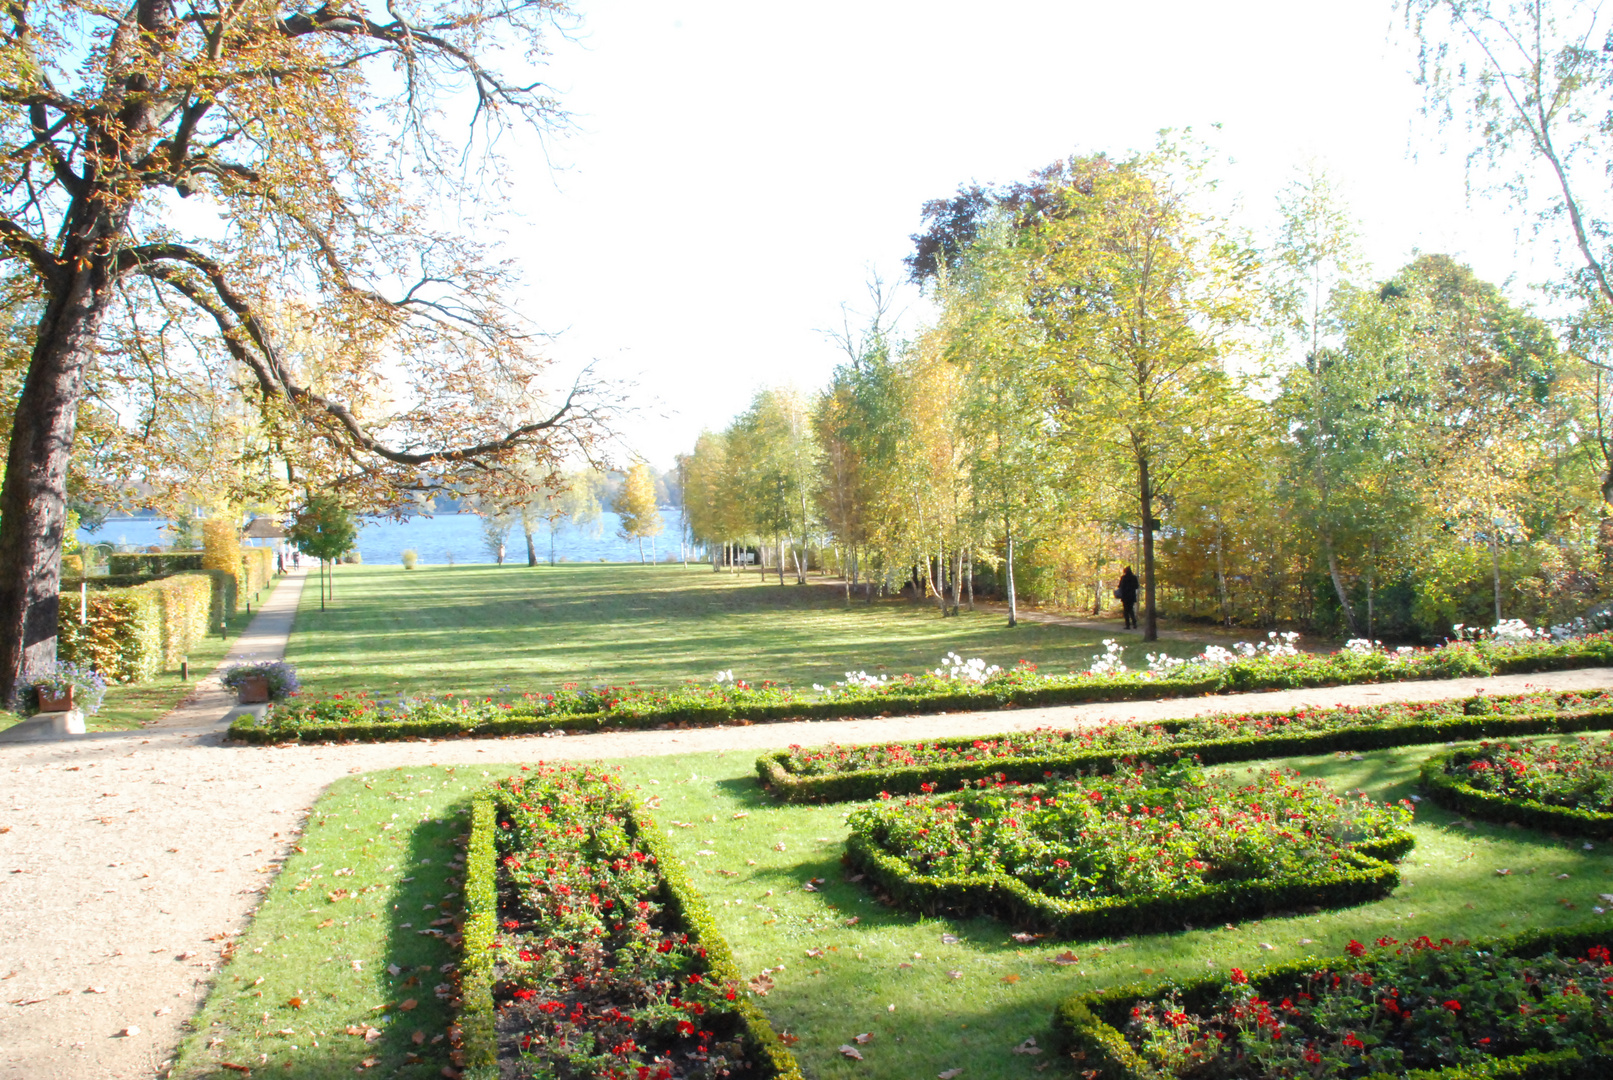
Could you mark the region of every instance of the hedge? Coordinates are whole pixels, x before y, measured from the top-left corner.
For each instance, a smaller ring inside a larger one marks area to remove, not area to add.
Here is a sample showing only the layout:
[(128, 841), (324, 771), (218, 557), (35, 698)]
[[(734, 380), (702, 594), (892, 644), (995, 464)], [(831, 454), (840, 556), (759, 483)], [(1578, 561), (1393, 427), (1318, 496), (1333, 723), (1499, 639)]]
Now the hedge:
[(1602, 839), (1613, 839), (1613, 814), (1552, 805), (1529, 799), (1516, 799), (1478, 789), (1467, 783), (1463, 777), (1450, 774), (1446, 768), (1460, 751), (1453, 750), (1431, 756), (1422, 766), (1420, 782), (1432, 800), (1447, 809), (1480, 819), (1504, 823), (1515, 823), (1534, 829)]
[(58, 612), (58, 655), (61, 659), (91, 666), (110, 682), (140, 682), (175, 666), (218, 622), (218, 613), (232, 594), (233, 580), (228, 575), (197, 571), (177, 574), (121, 588), (91, 589), (85, 598), (88, 620), (80, 624), (78, 598), (70, 593), (62, 597)]
[(789, 689), (701, 691), (711, 701), (663, 700), (675, 693), (622, 688), (611, 705), (589, 711), (567, 712), (519, 702), (515, 707), (495, 703), (424, 721), (388, 715), (341, 723), (316, 723), (300, 718), (297, 703), (278, 714), (232, 727), (232, 737), (254, 742), (380, 740), (459, 735), (490, 737), (560, 730), (584, 732), (796, 720), (835, 720), (861, 717), (989, 710), (1112, 701), (1152, 700), (1254, 690), (1305, 688), (1560, 670), (1613, 665), (1613, 632), (1564, 642), (1512, 644), (1461, 643), (1409, 659), (1378, 653), (1364, 657), (1342, 652), (1320, 661), (1294, 657), (1241, 659), (1212, 671), (1147, 679), (1081, 676), (1055, 681), (1020, 672), (979, 687), (917, 675), (865, 694), (849, 691), (822, 699), (796, 700)]
[[(1120, 1029), (1130, 1018), (1132, 1006), (1176, 992), (1182, 1011), (1192, 1014), (1209, 1010), (1227, 984), (1226, 976), (1207, 976), (1181, 981), (1127, 984), (1100, 991), (1074, 994), (1058, 1002), (1053, 1013), (1053, 1050), (1058, 1056), (1073, 1056), (1082, 1075), (1092, 1080), (1137, 1080), (1153, 1074), (1131, 1048)], [(1488, 1060), (1473, 1066), (1407, 1071), (1396, 1076), (1432, 1080), (1587, 1080), (1608, 1075), (1613, 1068), (1613, 1046), (1603, 1044), (1590, 1061), (1577, 1050), (1537, 1051)], [(1527, 958), (1553, 953), (1581, 954), (1592, 946), (1613, 943), (1613, 931), (1602, 929), (1573, 928), (1525, 932), (1511, 937), (1472, 942), (1470, 948), (1499, 955)], [(1307, 958), (1247, 972), (1249, 984), (1262, 987), (1293, 979), (1301, 979), (1318, 970), (1349, 971), (1362, 963), (1350, 955), (1327, 958)], [(1374, 1074), (1364, 1080), (1391, 1080), (1387, 1074)]]
[(147, 577), (165, 576), (181, 572), (203, 570), (203, 552), (188, 552), (136, 553), (113, 553), (108, 560), (108, 571), (110, 575), (117, 576), (137, 575)]
[[(794, 776), (785, 766), (791, 750), (772, 751), (757, 758), (756, 766), (761, 782), (780, 798), (792, 802), (831, 802), (869, 800), (884, 794), (919, 794), (927, 784), (946, 791), (985, 777), (1017, 782), (1040, 782), (1052, 774), (1111, 772), (1120, 762), (1164, 764), (1193, 756), (1206, 765), (1337, 752), (1355, 752), (1481, 738), (1613, 729), (1613, 707), (1580, 710), (1550, 711), (1514, 717), (1476, 715), (1444, 718), (1436, 721), (1384, 724), (1293, 735), (1263, 735), (1178, 743), (1163, 747), (1126, 751), (1102, 750), (892, 767), (814, 776)], [(930, 745), (966, 747), (987, 735), (925, 741)], [(1178, 730), (1196, 721), (1189, 719), (1139, 723)]]
[(240, 580), (240, 594), (249, 597), (255, 596), (272, 582), (275, 569), (275, 553), (273, 549), (265, 547), (244, 547), (240, 549), (243, 563), (243, 574)]
[[(497, 1014), (493, 994), (494, 943), (497, 933), (498, 907), (497, 817), (494, 793), (485, 787), (472, 799), (472, 833), (468, 844), (465, 893), (464, 954), (461, 963), (461, 1012), (459, 1020), (467, 1080), (493, 1080), (498, 1074)], [(744, 985), (744, 978), (707, 905), (657, 825), (637, 801), (624, 793), (628, 830), (656, 861), (665, 894), (667, 912), (694, 944), (703, 949), (709, 973), (719, 982)], [(734, 1003), (748, 1052), (761, 1066), (762, 1076), (779, 1080), (804, 1080), (799, 1066), (766, 1017), (751, 1001), (741, 999)]]
[(1229, 921), (1303, 907), (1347, 907), (1381, 899), (1400, 884), (1400, 872), (1392, 863), (1413, 848), (1414, 836), (1401, 829), (1376, 842), (1360, 844), (1334, 861), (1297, 876), (1215, 883), (1145, 898), (1108, 897), (1087, 902), (1047, 896), (1010, 874), (924, 875), (862, 835), (854, 832), (846, 842), (844, 861), (902, 908), (951, 917), (990, 915), (1016, 926), (1062, 938), (1097, 937), (1176, 931), (1187, 925)]

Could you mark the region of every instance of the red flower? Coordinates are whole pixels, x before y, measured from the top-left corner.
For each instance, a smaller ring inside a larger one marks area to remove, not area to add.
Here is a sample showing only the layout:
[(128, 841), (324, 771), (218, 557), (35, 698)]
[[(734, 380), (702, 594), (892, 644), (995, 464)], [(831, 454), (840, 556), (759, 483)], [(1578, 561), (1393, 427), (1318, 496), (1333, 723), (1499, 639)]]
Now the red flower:
[(1442, 1004), (1446, 1009), (1454, 1013), (1460, 1011), (1462, 1007), (1458, 1001), (1454, 1000), (1448, 1000)]
[(1246, 974), (1242, 969), (1234, 967), (1231, 970), (1230, 980), (1235, 984), (1245, 984), (1249, 981)]
[(535, 990), (524, 988), (513, 991), (512, 995), (515, 1000), (522, 1001), (527, 1001), (532, 999), (535, 995)]
[(1359, 957), (1366, 955), (1367, 949), (1363, 944), (1356, 940), (1352, 939), (1346, 947), (1346, 951), (1350, 956)]
[(1351, 1049), (1360, 1049), (1364, 1048), (1364, 1043), (1352, 1032), (1348, 1032), (1343, 1042), (1345, 1046)]
[(695, 1025), (688, 1021), (677, 1021), (677, 1028), (680, 1035), (693, 1035), (697, 1029)]

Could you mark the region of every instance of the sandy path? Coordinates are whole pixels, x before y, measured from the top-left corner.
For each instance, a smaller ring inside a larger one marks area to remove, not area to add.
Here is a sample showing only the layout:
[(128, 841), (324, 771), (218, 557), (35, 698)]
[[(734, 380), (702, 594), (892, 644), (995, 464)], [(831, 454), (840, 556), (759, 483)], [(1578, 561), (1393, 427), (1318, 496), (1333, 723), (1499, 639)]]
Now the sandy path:
[[(1117, 705), (1094, 705), (1002, 712), (579, 736), (280, 748), (224, 745), (219, 730), (154, 729), (61, 742), (0, 745), (0, 1063), (0, 1077), (99, 1080), (153, 1075), (168, 1060), (219, 962), (216, 936), (243, 929), (270, 874), (299, 829), (303, 813), (331, 782), (349, 773), (403, 765), (636, 756), (994, 732), (1126, 717), (1146, 718), (1223, 711), (1463, 696), (1482, 687), (1498, 694), (1533, 688), (1613, 688), (1613, 668), (1564, 673)], [(134, 1037), (119, 1036), (131, 1024), (141, 1029)]]

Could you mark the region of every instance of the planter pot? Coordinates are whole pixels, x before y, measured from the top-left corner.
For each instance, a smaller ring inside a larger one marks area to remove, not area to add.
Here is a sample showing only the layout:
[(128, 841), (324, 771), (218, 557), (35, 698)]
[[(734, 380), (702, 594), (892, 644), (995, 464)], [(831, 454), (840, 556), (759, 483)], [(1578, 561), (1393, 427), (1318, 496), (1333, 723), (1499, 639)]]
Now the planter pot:
[(55, 691), (43, 688), (38, 688), (39, 711), (46, 713), (63, 713), (71, 711), (74, 706), (74, 687), (70, 686), (60, 691)]
[(238, 689), (238, 700), (240, 704), (257, 704), (269, 702), (269, 687), (267, 677), (259, 675), (244, 676), (240, 681)]

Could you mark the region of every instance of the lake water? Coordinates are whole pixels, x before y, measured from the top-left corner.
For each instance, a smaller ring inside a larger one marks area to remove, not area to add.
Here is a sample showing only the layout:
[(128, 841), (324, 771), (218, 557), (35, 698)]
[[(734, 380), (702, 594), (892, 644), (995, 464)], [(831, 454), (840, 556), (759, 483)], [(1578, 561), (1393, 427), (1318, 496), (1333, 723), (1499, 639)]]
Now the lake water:
[[(378, 519), (365, 519), (356, 546), (365, 564), (398, 564), (404, 549), (415, 549), (422, 564), (494, 562), (484, 539), (481, 517), (474, 514), (450, 514), (415, 518), (400, 522)], [(618, 538), (619, 518), (605, 511), (596, 526), (580, 530), (569, 526), (558, 530), (553, 539), (556, 562), (638, 562), (639, 543)], [(122, 551), (164, 545), (168, 538), (160, 532), (169, 522), (159, 518), (111, 518), (98, 530), (80, 529), (80, 539), (88, 543), (110, 543)], [(675, 562), (679, 557), (680, 511), (662, 508), (663, 532), (652, 541), (644, 541), (644, 558)], [(525, 537), (518, 524), (506, 538), (506, 561), (526, 562)], [(540, 563), (549, 561), (551, 536), (542, 525), (533, 534)]]

